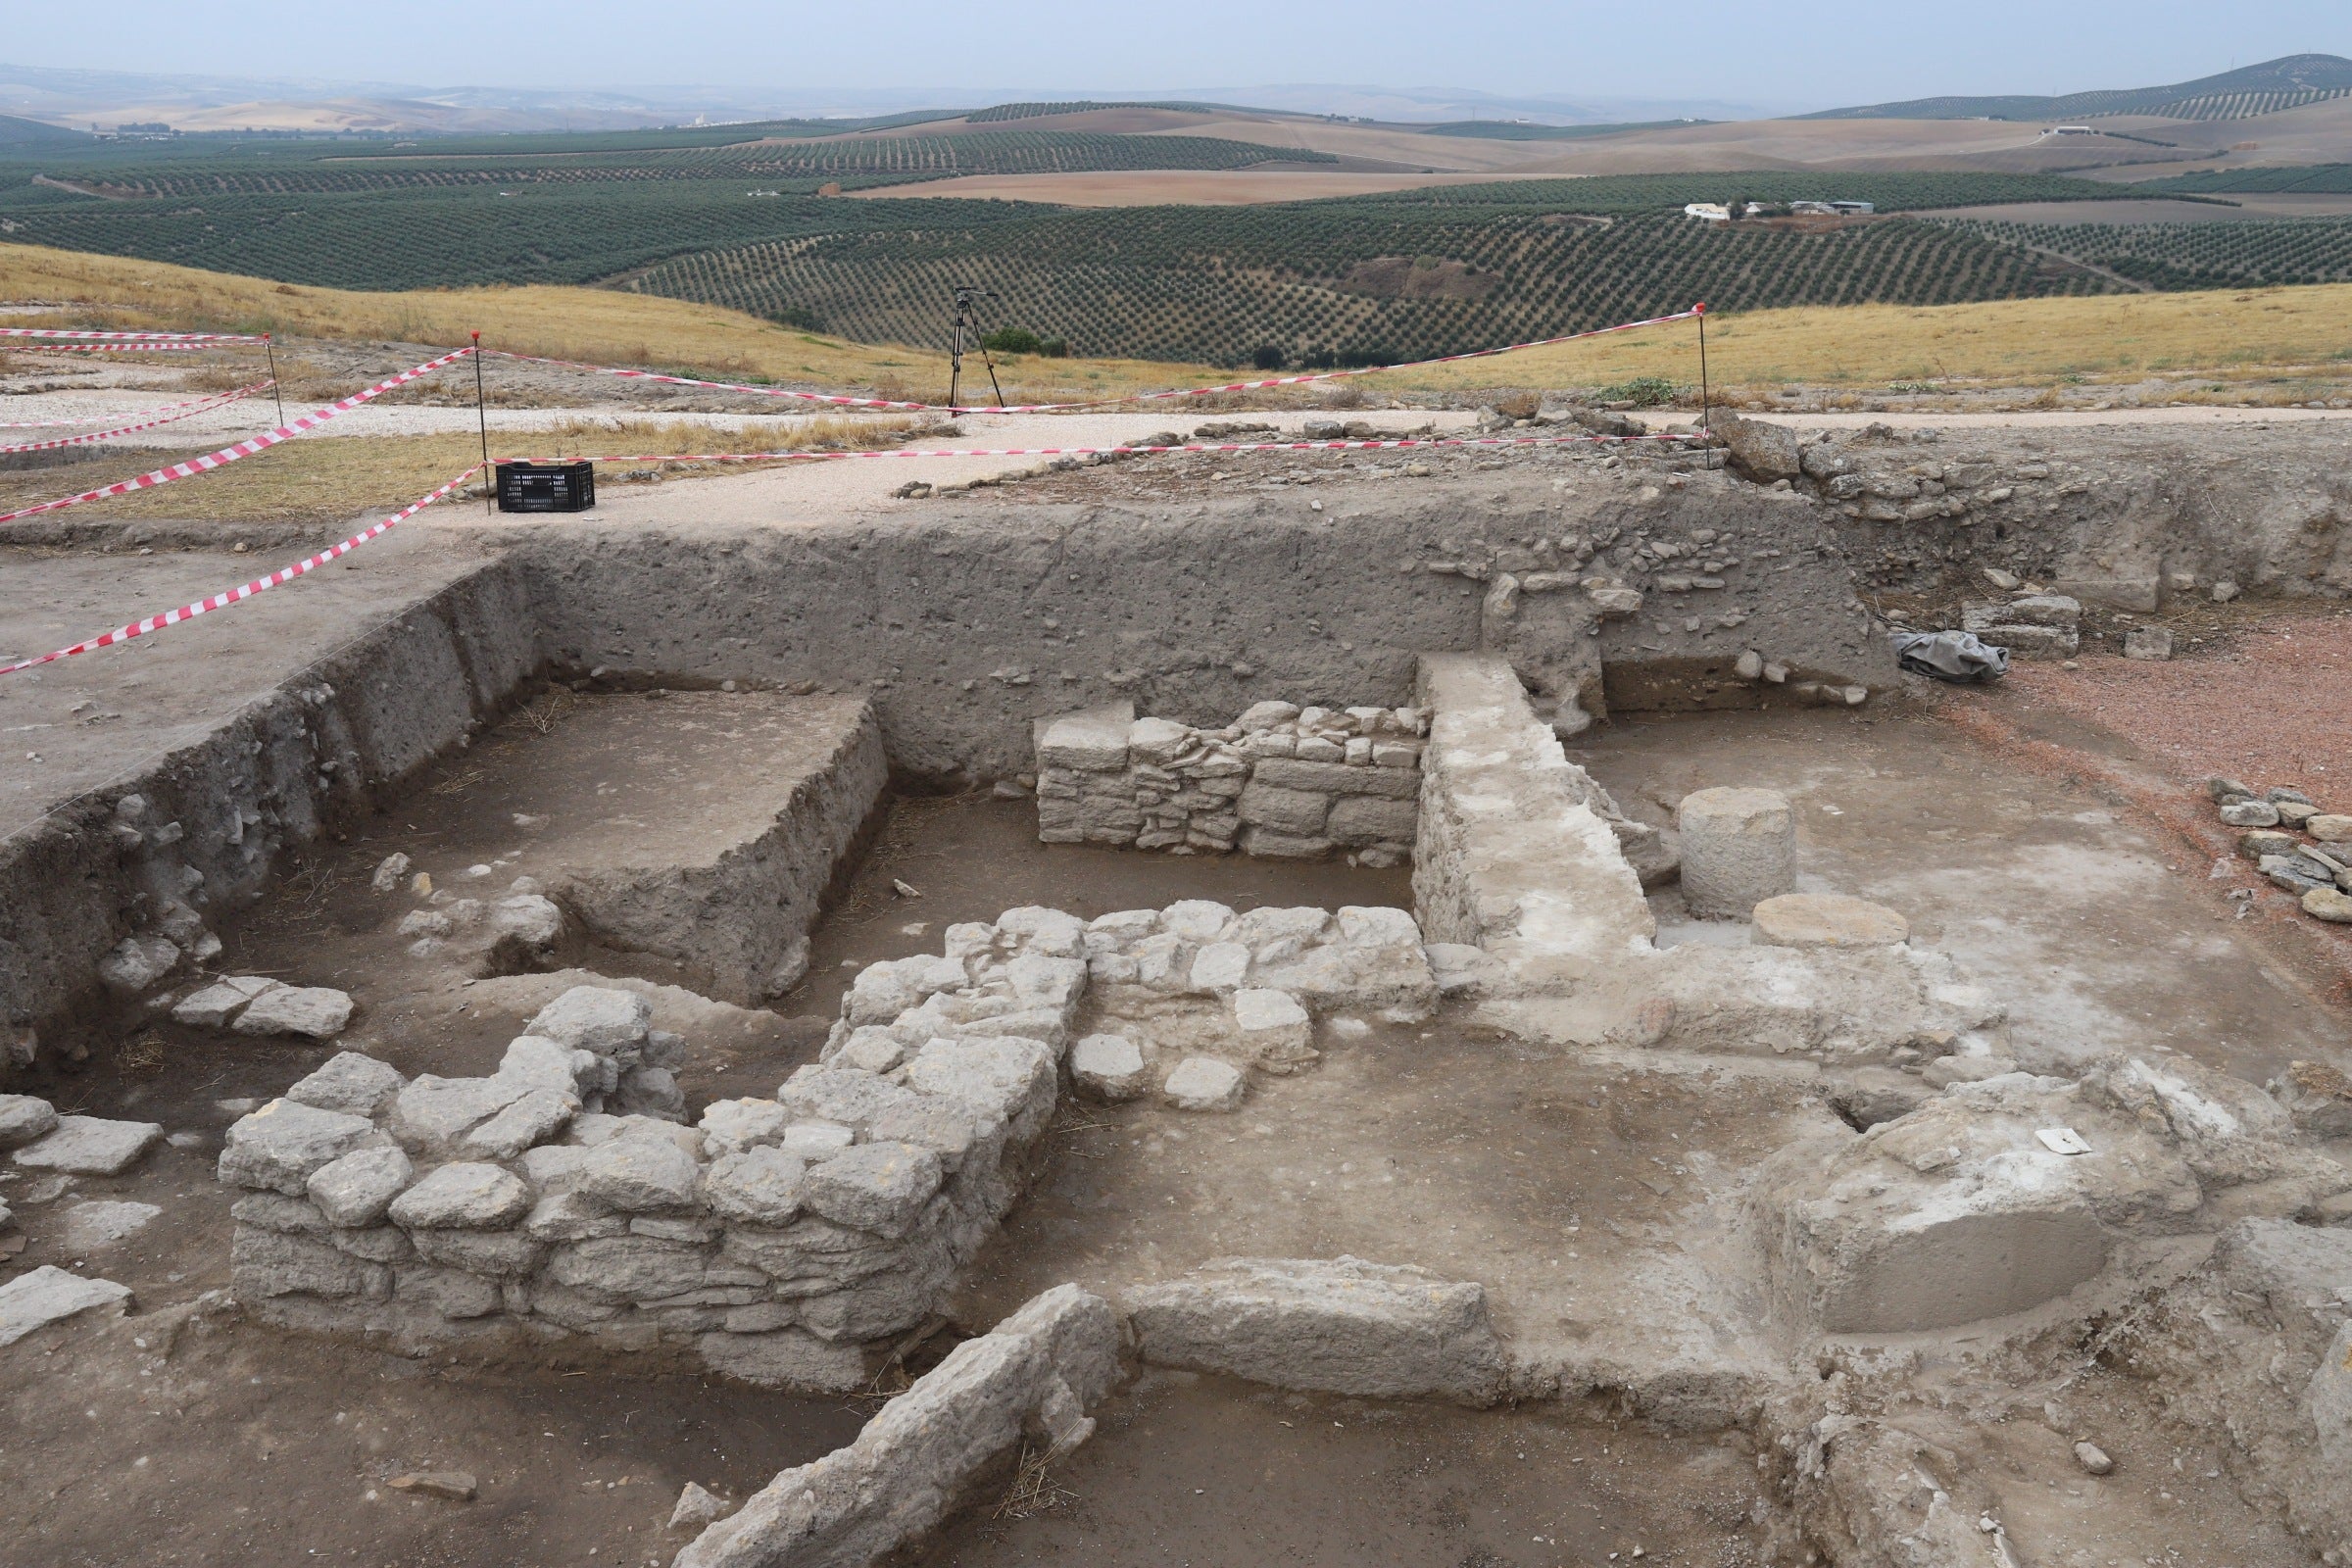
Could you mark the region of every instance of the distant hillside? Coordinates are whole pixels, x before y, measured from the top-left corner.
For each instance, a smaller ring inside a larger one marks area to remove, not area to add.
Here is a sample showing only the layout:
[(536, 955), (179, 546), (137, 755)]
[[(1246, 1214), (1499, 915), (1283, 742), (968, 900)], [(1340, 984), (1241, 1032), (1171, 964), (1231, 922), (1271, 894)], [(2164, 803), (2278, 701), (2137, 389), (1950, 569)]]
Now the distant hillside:
[(2136, 89), (2094, 91), (2059, 96), (1942, 97), (1836, 110), (1795, 118), (1833, 120), (1915, 119), (1926, 120), (1983, 119), (2054, 122), (2123, 115), (2142, 115), (2192, 121), (2244, 119), (2352, 94), (2352, 61), (2331, 55), (2308, 54), (2292, 56), (2184, 83)]
[(1633, 122), (1557, 125), (1515, 121), (1484, 121), (1454, 122), (1408, 127), (1429, 135), (1507, 141), (1572, 141), (1631, 131), (1669, 129), (1712, 122), (1686, 119)]
[(86, 133), (57, 127), (34, 121), (0, 114), (0, 147), (12, 150), (61, 147), (90, 143), (93, 139)]

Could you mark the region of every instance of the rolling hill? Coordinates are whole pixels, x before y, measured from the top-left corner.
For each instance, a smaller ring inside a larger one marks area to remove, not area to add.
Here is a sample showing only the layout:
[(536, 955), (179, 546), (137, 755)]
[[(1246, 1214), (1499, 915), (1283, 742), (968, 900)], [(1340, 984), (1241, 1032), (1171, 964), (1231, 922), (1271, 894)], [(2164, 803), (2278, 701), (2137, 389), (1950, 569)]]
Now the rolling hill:
[(1816, 120), (1957, 120), (1985, 119), (2046, 122), (2131, 115), (2184, 121), (2246, 119), (2352, 94), (2352, 60), (2322, 54), (2294, 55), (2183, 83), (2133, 89), (2090, 91), (2055, 97), (2028, 96), (1940, 97), (1827, 111), (1796, 118)]

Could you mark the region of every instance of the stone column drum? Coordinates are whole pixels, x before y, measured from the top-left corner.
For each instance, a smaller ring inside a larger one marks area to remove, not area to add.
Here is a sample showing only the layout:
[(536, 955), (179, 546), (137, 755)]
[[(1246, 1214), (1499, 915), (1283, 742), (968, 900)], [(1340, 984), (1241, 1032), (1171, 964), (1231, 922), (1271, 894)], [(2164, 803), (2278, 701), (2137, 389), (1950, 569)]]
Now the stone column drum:
[(1747, 919), (1757, 903), (1794, 891), (1795, 828), (1792, 808), (1785, 796), (1776, 791), (1748, 788), (1712, 788), (1686, 797), (1678, 809), (1678, 825), (1683, 841), (1682, 886), (1686, 904), (1693, 917), (1714, 919)]

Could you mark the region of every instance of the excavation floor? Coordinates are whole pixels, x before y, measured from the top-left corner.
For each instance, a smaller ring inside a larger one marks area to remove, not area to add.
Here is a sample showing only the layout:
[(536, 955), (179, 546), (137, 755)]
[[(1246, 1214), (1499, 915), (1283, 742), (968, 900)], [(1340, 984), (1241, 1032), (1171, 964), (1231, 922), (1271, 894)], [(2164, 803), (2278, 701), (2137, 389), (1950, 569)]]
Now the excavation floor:
[[(2167, 1047), (2260, 1083), (2296, 1058), (2330, 1059), (2352, 1044), (2352, 1023), (2262, 940), (2225, 894), (2237, 882), (2211, 877), (2212, 858), (2134, 817), (2126, 802), (2065, 779), (2025, 770), (1936, 720), (1796, 710), (1622, 721), (1589, 735), (1575, 753), (1633, 814), (1668, 824), (1682, 796), (1702, 788), (1747, 784), (1786, 791), (1797, 808), (1799, 890), (1849, 894), (1885, 903), (1910, 919), (1914, 942), (1946, 950), (2007, 999), (2020, 1063), (2071, 1074), (2105, 1052)], [(1653, 898), (1664, 940), (1744, 941), (1745, 926), (1692, 925), (1671, 889)], [(2106, 738), (2078, 726), (2071, 742), (2088, 759)]]
[(1760, 1562), (1762, 1505), (1755, 1463), (1741, 1440), (1677, 1440), (1546, 1407), (1482, 1412), (1304, 1396), (1182, 1373), (1152, 1372), (1099, 1407), (1096, 1438), (1049, 1474), (1036, 1494), (1009, 1494), (958, 1521), (916, 1560), (933, 1568), (1085, 1563), (1116, 1568), (1291, 1563), (1306, 1568), (1546, 1568), (1642, 1560), (1690, 1568), (1746, 1568)]

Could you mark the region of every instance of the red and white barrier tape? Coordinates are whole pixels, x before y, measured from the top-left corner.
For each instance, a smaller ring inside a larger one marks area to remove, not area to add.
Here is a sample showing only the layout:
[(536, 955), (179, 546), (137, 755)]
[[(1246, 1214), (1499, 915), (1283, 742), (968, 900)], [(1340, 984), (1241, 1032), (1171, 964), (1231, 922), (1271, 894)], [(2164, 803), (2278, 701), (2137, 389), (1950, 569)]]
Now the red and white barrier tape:
[(1482, 448), (1526, 446), (1688, 441), (1699, 438), (1695, 432), (1684, 431), (1623, 436), (1604, 435), (1492, 437), (1406, 437), (1250, 443), (1198, 443), (1106, 447), (1056, 447), (1018, 449), (893, 449), (869, 451), (783, 451), (759, 453), (517, 458), (494, 459), (493, 466), (513, 463), (645, 463), (808, 462), (864, 459), (1055, 457), (1187, 453), (1225, 454), (1269, 451), (1365, 451)]
[(110, 352), (126, 353), (206, 351), (221, 346), (213, 343), (154, 341), (129, 343), (32, 343), (14, 347), (11, 352), (26, 354), (84, 354)]
[(304, 415), (280, 426), (219, 451), (126, 480), (0, 514), (0, 524), (92, 501), (125, 494), (210, 471), (286, 441), (367, 403), (389, 390), (431, 373), (474, 352), (469, 346), (405, 370), (356, 394)]
[(874, 399), (723, 382), (493, 350), (499, 357), (630, 378), (838, 406), (893, 411), (960, 414), (1018, 414), (1076, 411), (1115, 404), (1183, 398), (1293, 385), (1457, 363), (1691, 319), (1705, 315), (1703, 303), (1689, 311), (1582, 332), (1396, 365), (1348, 368), (1212, 386), (1111, 396), (1083, 402), (1004, 406), (932, 405), (927, 403)]
[[(220, 395), (216, 393), (202, 398), (127, 412), (104, 412), (74, 417), (55, 419), (24, 421), (0, 421), (0, 430), (57, 428), (97, 423), (110, 418), (141, 419), (150, 416), (166, 414), (175, 410), (194, 408), (214, 401)], [(258, 384), (265, 389), (270, 383), (266, 381)]]
[(144, 341), (186, 343), (260, 343), (268, 340), (266, 335), (137, 330), (107, 330), (29, 327), (0, 327), (0, 337), (32, 338), (102, 342)]
[(134, 639), (243, 601), (302, 576), (376, 538), (460, 488), (481, 468), (478, 465), (395, 514), (318, 554), (258, 578), (179, 608), (149, 616), (51, 653), (0, 666), (1, 676)]
[(126, 434), (159, 427), (204, 413), (219, 409), (269, 388), (273, 383), (264, 380), (243, 388), (191, 404), (176, 406), (179, 411), (141, 422), (122, 425), (112, 429), (37, 442), (0, 446), (0, 455), (36, 452), (103, 441)]

